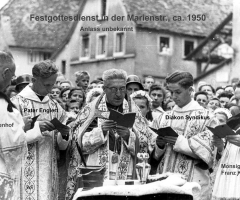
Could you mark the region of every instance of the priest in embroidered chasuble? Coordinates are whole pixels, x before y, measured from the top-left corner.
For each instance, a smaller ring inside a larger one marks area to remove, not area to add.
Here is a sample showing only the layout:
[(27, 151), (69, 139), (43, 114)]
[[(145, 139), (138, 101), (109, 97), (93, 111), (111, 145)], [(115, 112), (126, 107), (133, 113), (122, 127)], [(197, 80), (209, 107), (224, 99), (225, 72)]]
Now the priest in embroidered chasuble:
[[(104, 166), (106, 170), (105, 169), (104, 179), (115, 180), (115, 179), (120, 180), (133, 179), (135, 171), (136, 159), (136, 152), (147, 152), (157, 160), (160, 156), (159, 149), (156, 144), (156, 134), (150, 130), (144, 118), (140, 112), (140, 110), (133, 101), (127, 101), (124, 99), (126, 91), (126, 81), (127, 75), (125, 71), (117, 69), (106, 70), (103, 74), (104, 86), (104, 93), (89, 104), (85, 106), (78, 116), (75, 122), (75, 126), (73, 129), (73, 138), (70, 145), (71, 159), (69, 165), (66, 199), (70, 199), (76, 189), (76, 179), (80, 174), (79, 166), (82, 165), (82, 161), (76, 146), (76, 142), (81, 148), (86, 159), (86, 164), (89, 166)], [(109, 114), (109, 109), (112, 109), (122, 113), (135, 112), (136, 114), (135, 120), (133, 128), (127, 128), (117, 125), (115, 121), (108, 120)]]
[(162, 137), (158, 135), (157, 142), (158, 146), (161, 148), (164, 155), (158, 167), (158, 172), (163, 173), (167, 172), (180, 173), (184, 175), (188, 181), (200, 183), (202, 189), (200, 195), (194, 194), (194, 199), (208, 200), (211, 192), (210, 189), (210, 176), (209, 169), (212, 167), (214, 158), (213, 153), (214, 148), (212, 141), (212, 136), (211, 132), (207, 130), (206, 125), (211, 126), (215, 126), (218, 122), (210, 115), (209, 111), (200, 106), (198, 103), (191, 98), (193, 82), (193, 78), (191, 74), (187, 72), (175, 72), (166, 78), (167, 87), (172, 93), (172, 97), (176, 104), (172, 111), (168, 111), (158, 118), (157, 122), (153, 124), (154, 128), (159, 129), (159, 128), (170, 127), (177, 133), (178, 137), (170, 136)]
[(27, 86), (16, 96), (12, 98), (12, 102), (16, 105), (23, 117), (29, 115), (32, 117), (38, 116), (36, 124), (37, 123), (41, 131), (41, 135), (32, 134), (32, 138), (28, 142), (28, 153), (26, 162), (24, 164), (22, 172), (21, 191), (20, 200), (26, 200), (30, 199), (41, 200), (52, 200), (58, 198), (58, 181), (57, 158), (57, 149), (63, 150), (66, 149), (68, 145), (68, 141), (61, 136), (67, 134), (70, 130), (62, 130), (60, 134), (50, 121), (56, 117), (61, 123), (65, 123), (68, 120), (65, 112), (59, 104), (48, 96), (57, 78), (57, 69), (55, 65), (52, 61), (46, 60), (34, 65), (32, 70), (33, 74), (33, 83)]
[(22, 168), (22, 164), (26, 158), (27, 148), (27, 142), (26, 135), (24, 131), (25, 124), (19, 112), (7, 96), (3, 93), (8, 86), (10, 85), (12, 77), (14, 76), (16, 67), (15, 66), (14, 61), (11, 55), (5, 52), (0, 51), (0, 200), (16, 200), (19, 198), (20, 194), (19, 186), (20, 182), (20, 175)]

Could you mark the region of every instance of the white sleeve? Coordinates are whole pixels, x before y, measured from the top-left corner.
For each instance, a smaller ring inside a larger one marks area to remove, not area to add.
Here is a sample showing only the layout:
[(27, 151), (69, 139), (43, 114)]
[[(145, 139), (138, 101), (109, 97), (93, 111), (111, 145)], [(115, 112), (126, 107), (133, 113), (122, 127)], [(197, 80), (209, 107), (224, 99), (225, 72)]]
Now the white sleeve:
[(34, 125), (33, 129), (28, 130), (26, 133), (26, 137), (27, 143), (31, 143), (44, 139), (44, 137), (41, 132), (39, 125), (39, 123), (37, 120)]
[(199, 157), (195, 154), (194, 154), (189, 146), (188, 139), (181, 135), (179, 135), (175, 144), (173, 147), (173, 150), (180, 153), (187, 155), (193, 157), (191, 158), (199, 159)]

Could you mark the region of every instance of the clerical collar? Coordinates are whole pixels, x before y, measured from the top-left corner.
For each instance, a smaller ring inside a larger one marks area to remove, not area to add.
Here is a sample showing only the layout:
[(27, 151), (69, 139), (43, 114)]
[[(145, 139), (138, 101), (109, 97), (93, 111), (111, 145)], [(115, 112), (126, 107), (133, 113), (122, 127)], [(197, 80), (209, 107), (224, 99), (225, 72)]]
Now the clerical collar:
[(43, 100), (45, 96), (39, 94), (33, 90), (32, 85), (31, 87), (32, 91), (37, 95), (41, 102)]
[(40, 100), (41, 102), (43, 100), (45, 96), (37, 95), (39, 94), (35, 93), (38, 97)]
[(107, 102), (106, 103), (107, 107), (117, 111), (121, 113), (123, 112), (123, 104), (122, 104), (119, 106), (115, 106)]

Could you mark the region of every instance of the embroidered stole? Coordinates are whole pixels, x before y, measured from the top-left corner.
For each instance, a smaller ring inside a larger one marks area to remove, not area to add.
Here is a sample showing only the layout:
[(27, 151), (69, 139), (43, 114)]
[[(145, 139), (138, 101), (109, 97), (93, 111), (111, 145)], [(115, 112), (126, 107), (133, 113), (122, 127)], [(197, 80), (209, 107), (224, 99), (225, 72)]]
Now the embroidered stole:
[[(176, 111), (169, 111), (163, 114), (160, 125), (160, 128), (171, 126), (179, 135), (182, 135), (189, 139), (191, 137), (203, 131), (205, 127), (206, 123), (206, 119), (197, 119), (187, 120), (186, 118), (186, 114), (191, 117), (198, 116), (206, 116), (207, 112), (203, 110), (196, 110), (194, 111), (189, 111), (182, 113), (180, 113)], [(173, 150), (173, 146), (169, 144), (167, 144), (166, 149), (164, 156), (159, 165), (158, 170), (160, 173), (171, 172), (176, 173), (180, 173), (186, 176), (188, 181), (192, 180), (194, 166), (199, 160), (193, 158), (189, 156), (176, 152)], [(169, 116), (182, 116), (183, 118), (178, 120), (176, 119), (167, 119), (166, 115)]]

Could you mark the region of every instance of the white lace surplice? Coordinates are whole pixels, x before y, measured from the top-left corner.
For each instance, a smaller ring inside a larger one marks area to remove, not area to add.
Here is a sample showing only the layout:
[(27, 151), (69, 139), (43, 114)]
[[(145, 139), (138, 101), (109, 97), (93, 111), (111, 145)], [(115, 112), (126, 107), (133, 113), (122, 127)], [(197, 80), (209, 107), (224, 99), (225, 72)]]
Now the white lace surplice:
[(230, 143), (228, 143), (225, 150), (224, 150), (217, 173), (216, 178), (214, 185), (213, 191), (212, 200), (239, 200), (240, 198), (240, 188), (239, 190), (240, 182), (240, 147)]

